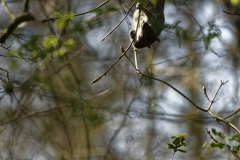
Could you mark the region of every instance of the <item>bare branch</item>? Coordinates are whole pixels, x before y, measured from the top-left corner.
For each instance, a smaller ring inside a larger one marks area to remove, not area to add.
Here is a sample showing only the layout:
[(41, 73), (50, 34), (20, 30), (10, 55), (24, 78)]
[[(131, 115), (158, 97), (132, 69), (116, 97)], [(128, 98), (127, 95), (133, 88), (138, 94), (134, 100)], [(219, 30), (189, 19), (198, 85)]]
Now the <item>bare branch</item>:
[(7, 5), (5, 1), (6, 0), (0, 0), (2, 1), (2, 5), (6, 11), (11, 17), (13, 19), (17, 18), (16, 17), (11, 11)]
[(106, 35), (101, 41), (101, 42), (105, 40), (107, 36), (111, 34), (123, 21), (127, 16), (135, 4), (136, 0), (135, 0), (131, 6), (128, 11), (119, 23)]
[[(73, 16), (75, 17), (86, 14), (92, 12), (97, 9), (101, 7), (110, 1), (111, 0), (106, 0), (106, 1), (102, 3), (98, 6), (93, 9), (92, 9), (88, 11), (76, 14)], [(52, 22), (52, 23), (57, 20), (61, 18), (62, 18), (64, 17), (61, 17), (57, 18), (50, 18), (44, 19), (40, 22), (44, 23), (47, 22)]]
[(214, 142), (219, 143), (224, 146), (225, 146), (229, 149), (231, 149), (231, 146), (228, 145), (224, 143), (220, 142), (217, 140), (212, 136), (210, 131), (206, 128), (206, 130), (210, 137)]
[(208, 110), (207, 111), (211, 109), (212, 104), (218, 100), (216, 99), (215, 101), (216, 96), (218, 93), (221, 87), (229, 81), (223, 82), (221, 79), (221, 83), (214, 95), (212, 101), (211, 99), (209, 106), (204, 110)]
[(131, 42), (124, 53), (122, 53), (122, 54), (111, 66), (104, 74), (97, 78), (92, 81), (91, 83), (95, 83), (99, 81), (102, 77), (107, 75), (107, 74), (115, 65), (121, 58), (125, 55), (132, 45), (133, 41), (131, 41)]
[(198, 109), (205, 112), (207, 111), (204, 109), (203, 109), (197, 105), (185, 95), (180, 91), (174, 87), (170, 84), (160, 79), (147, 75), (140, 72), (139, 75), (142, 76), (147, 77), (154, 80), (158, 81), (165, 84), (171, 88), (182, 96), (188, 101), (192, 104)]
[(28, 12), (29, 8), (29, 0), (24, 0), (24, 12)]
[(34, 17), (29, 13), (24, 13), (18, 17), (16, 17), (12, 23), (5, 29), (5, 33), (1, 34), (0, 39), (0, 43), (4, 43), (11, 33), (22, 23), (28, 21), (33, 21), (34, 19)]
[(186, 1), (184, 1), (183, 5), (187, 8), (191, 16), (196, 23), (199, 27), (200, 30), (203, 35), (204, 35), (204, 33), (202, 29), (202, 27), (195, 18), (192, 13), (188, 7), (188, 4), (187, 6)]
[(9, 49), (11, 46), (6, 47), (4, 46), (0, 43), (0, 46), (5, 49), (9, 51), (11, 51)]
[(219, 121), (221, 121), (226, 124), (228, 125), (238, 132), (239, 135), (240, 133), (240, 131), (236, 126), (229, 122), (225, 120), (225, 118), (220, 117), (216, 115), (212, 112), (210, 110), (211, 107), (214, 102), (216, 101), (215, 98), (220, 89), (224, 84), (228, 82), (229, 81), (225, 81), (225, 82), (221, 80), (221, 83), (216, 92), (214, 96), (212, 101), (210, 103), (209, 107), (205, 109), (203, 109), (197, 105), (185, 95), (180, 91), (174, 87), (170, 84), (160, 79), (158, 79), (156, 78), (142, 73), (138, 70), (137, 69), (135, 65), (135, 68), (137, 71), (140, 77), (141, 76), (147, 77), (149, 78), (160, 82), (165, 84), (171, 88), (182, 96), (188, 101), (192, 104), (198, 109), (204, 112), (208, 112), (211, 116), (215, 118)]
[(236, 12), (236, 9), (235, 11), (231, 13), (223, 10), (224, 13), (231, 15), (236, 15), (240, 16), (240, 14)]
[(240, 108), (238, 109), (231, 114), (223, 118), (226, 119), (232, 116), (240, 111)]

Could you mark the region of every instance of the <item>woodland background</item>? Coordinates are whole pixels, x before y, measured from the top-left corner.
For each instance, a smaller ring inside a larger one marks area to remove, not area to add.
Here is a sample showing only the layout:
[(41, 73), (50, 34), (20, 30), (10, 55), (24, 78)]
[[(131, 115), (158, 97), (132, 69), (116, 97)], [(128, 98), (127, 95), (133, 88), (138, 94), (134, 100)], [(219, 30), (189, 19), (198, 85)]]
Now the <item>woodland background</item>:
[[(173, 150), (166, 147), (166, 143), (172, 143), (172, 137), (186, 132), (186, 153), (176, 152), (174, 159), (217, 160), (238, 159), (240, 146), (239, 134), (228, 124), (219, 121), (207, 111), (202, 111), (187, 100), (180, 94), (167, 85), (151, 77), (139, 76), (127, 58), (123, 57), (102, 79), (91, 85), (92, 80), (103, 74), (121, 54), (120, 46), (126, 49), (130, 42), (129, 35), (134, 7), (120, 26), (101, 43), (101, 40), (124, 16), (132, 5), (133, 0), (112, 0), (90, 13), (75, 17), (74, 14), (88, 11), (101, 4), (103, 0), (5, 0), (1, 0), (0, 11), (1, 44), (0, 53), (0, 145), (1, 149), (0, 159), (33, 159), (37, 160), (54, 159), (127, 159), (157, 159), (168, 160), (172, 158)], [(226, 119), (240, 129), (240, 113), (236, 112), (240, 107), (240, 58), (240, 0), (165, 0), (165, 27), (159, 38), (161, 42), (155, 42), (151, 49), (142, 49), (138, 51), (139, 68), (142, 73), (159, 79), (170, 84), (196, 104), (203, 109), (207, 108), (222, 81), (229, 81), (221, 87), (210, 110), (220, 117), (232, 116)], [(61, 17), (53, 22), (40, 23), (44, 18)], [(131, 60), (134, 60), (132, 47), (127, 54)], [(204, 85), (210, 102), (202, 91)], [(208, 134), (206, 128), (212, 132)], [(236, 146), (234, 149), (229, 147)]]

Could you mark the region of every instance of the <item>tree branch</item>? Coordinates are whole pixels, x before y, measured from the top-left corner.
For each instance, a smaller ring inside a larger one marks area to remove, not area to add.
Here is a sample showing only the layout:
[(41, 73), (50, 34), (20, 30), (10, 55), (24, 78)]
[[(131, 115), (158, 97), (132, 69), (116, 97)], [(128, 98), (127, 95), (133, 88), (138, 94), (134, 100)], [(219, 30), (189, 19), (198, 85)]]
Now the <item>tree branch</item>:
[(33, 21), (34, 19), (34, 17), (29, 13), (24, 13), (18, 17), (16, 17), (12, 23), (5, 29), (3, 34), (0, 37), (0, 43), (4, 43), (11, 33), (22, 23), (28, 21)]
[(2, 5), (7, 13), (11, 16), (12, 19), (15, 19), (16, 17), (11, 11), (7, 5), (5, 1), (6, 0), (0, 0), (2, 1)]

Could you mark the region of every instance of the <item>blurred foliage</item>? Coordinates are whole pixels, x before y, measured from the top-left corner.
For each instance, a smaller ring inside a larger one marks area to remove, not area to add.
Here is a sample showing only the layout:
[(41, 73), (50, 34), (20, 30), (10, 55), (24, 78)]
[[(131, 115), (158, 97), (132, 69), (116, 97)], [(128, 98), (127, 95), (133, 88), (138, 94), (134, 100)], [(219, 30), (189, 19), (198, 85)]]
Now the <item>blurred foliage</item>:
[(240, 158), (240, 138), (238, 133), (227, 136), (222, 134), (224, 133), (220, 132), (217, 132), (215, 128), (212, 128), (211, 131), (211, 133), (216, 141), (215, 141), (208, 143), (204, 143), (203, 147), (209, 147), (213, 149), (221, 149), (219, 150), (225, 149), (225, 148), (230, 150), (237, 158)]
[[(120, 45), (124, 48), (130, 44), (129, 35), (134, 7), (123, 23), (102, 43), (101, 39), (123, 18), (134, 1), (111, 1), (87, 14), (77, 15), (100, 5), (104, 0), (98, 1), (78, 0), (29, 1), (30, 12), (37, 19), (32, 22), (25, 22), (20, 25), (10, 35), (5, 43), (1, 44), (0, 89), (0, 142), (1, 146), (0, 159), (164, 159), (169, 159), (177, 152), (183, 152), (174, 159), (194, 159), (198, 160), (227, 159), (238, 159), (240, 146), (239, 135), (234, 133), (228, 126), (219, 122), (206, 113), (202, 113), (169, 87), (153, 79), (138, 75), (125, 56), (100, 80), (96, 84), (91, 84), (92, 80), (105, 72), (121, 54), (119, 50)], [(218, 86), (219, 80), (229, 80), (228, 84), (219, 91), (218, 100), (210, 108), (219, 116), (228, 115), (237, 109), (239, 105), (239, 47), (240, 23), (239, 16), (222, 13), (223, 8), (230, 13), (235, 10), (239, 13), (239, 1), (186, 1), (166, 0), (165, 7), (165, 21), (164, 30), (159, 37), (160, 42), (155, 42), (151, 49), (142, 49), (137, 51), (139, 68), (143, 73), (160, 79), (172, 85), (201, 107), (206, 108), (209, 102), (201, 91), (202, 86), (208, 87), (208, 96), (214, 95), (214, 91)], [(6, 7), (16, 15), (22, 13), (24, 6), (22, 2), (7, 2), (2, 8), (1, 30), (7, 28), (10, 21), (6, 18), (11, 14)], [(204, 129), (210, 126), (229, 131), (227, 135), (212, 129), (210, 134), (219, 141), (206, 143), (207, 149), (200, 146), (210, 138)], [(230, 121), (234, 124), (239, 124), (239, 114), (235, 113)], [(126, 55), (134, 62), (133, 50), (131, 47)], [(137, 0), (145, 6), (149, 4), (147, 0)], [(166, 142), (172, 135), (172, 143)], [(40, 23), (44, 19), (48, 20), (44, 23)], [(188, 135), (188, 140), (186, 145), (186, 135)]]

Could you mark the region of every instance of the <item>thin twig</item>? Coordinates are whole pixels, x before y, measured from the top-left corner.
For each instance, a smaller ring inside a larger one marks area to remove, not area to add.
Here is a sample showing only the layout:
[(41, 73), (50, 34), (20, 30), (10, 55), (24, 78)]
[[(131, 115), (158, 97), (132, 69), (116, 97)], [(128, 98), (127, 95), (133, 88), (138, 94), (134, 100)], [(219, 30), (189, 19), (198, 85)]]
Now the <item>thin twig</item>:
[[(88, 11), (76, 14), (73, 16), (75, 17), (89, 13), (101, 7), (110, 1), (111, 0), (106, 0), (106, 1), (102, 3), (98, 6), (93, 9), (92, 9)], [(61, 18), (62, 18), (64, 17), (60, 17), (56, 18), (50, 18), (44, 19), (41, 21), (42, 23), (49, 22), (53, 22)]]
[(201, 26), (195, 18), (188, 7), (187, 3), (186, 5), (186, 0), (183, 4), (188, 10), (191, 16), (196, 23), (199, 27), (202, 34), (204, 35), (204, 33)]
[(240, 108), (238, 109), (229, 115), (223, 118), (226, 119), (232, 116), (240, 111)]
[(144, 76), (149, 78), (160, 82), (165, 84), (171, 88), (182, 96), (192, 104), (198, 109), (205, 112), (207, 111), (204, 109), (203, 109), (197, 105), (185, 95), (177, 89), (170, 84), (162, 80), (148, 75), (141, 73), (139, 73), (140, 76)]
[(28, 12), (29, 8), (29, 0), (24, 0), (24, 12)]
[(172, 159), (171, 160), (175, 159), (174, 158), (174, 156), (176, 152), (174, 152), (172, 156)]
[(79, 51), (78, 49), (65, 63), (54, 71), (49, 77), (51, 77), (55, 74), (59, 73), (62, 69), (69, 65), (75, 58), (77, 55), (78, 57)]
[[(129, 61), (135, 69), (137, 69), (133, 62), (131, 60), (126, 53), (125, 56)], [(122, 54), (126, 51), (124, 49), (121, 45), (120, 49)]]
[(231, 146), (228, 145), (224, 143), (220, 142), (213, 137), (210, 131), (206, 128), (207, 132), (212, 140), (217, 143), (219, 143), (224, 146), (225, 146), (229, 149), (231, 149)]
[(34, 19), (34, 18), (30, 13), (26, 12), (21, 15), (15, 18), (13, 22), (6, 28), (4, 29), (4, 33), (0, 35), (0, 43), (4, 43), (9, 36), (9, 35), (13, 33), (13, 32), (21, 23), (29, 21), (33, 21)]
[[(139, 75), (140, 76), (144, 76), (149, 78), (160, 82), (165, 84), (171, 88), (182, 96), (188, 101), (192, 104), (198, 109), (204, 112), (208, 112), (211, 116), (215, 118), (219, 121), (221, 121), (226, 124), (233, 128), (235, 130), (240, 134), (240, 131), (236, 126), (229, 122), (225, 120), (225, 118), (220, 117), (216, 115), (212, 112), (210, 110), (212, 103), (207, 109), (203, 109), (197, 105), (185, 95), (180, 91), (174, 87), (170, 84), (160, 79), (144, 74), (137, 70)], [(213, 99), (214, 100), (218, 92), (222, 86), (223, 85), (227, 83), (229, 81), (223, 82), (221, 79), (221, 83), (216, 92)], [(214, 102), (213, 100), (211, 103)], [(136, 70), (136, 67), (135, 68)]]
[(215, 101), (216, 96), (218, 93), (220, 89), (224, 84), (228, 82), (228, 81), (225, 82), (221, 81), (221, 83), (214, 95), (211, 101), (210, 102), (209, 106), (204, 110), (208, 110), (207, 111), (211, 109), (212, 104), (218, 100), (216, 99)]
[(236, 15), (240, 16), (240, 14), (236, 12), (236, 9), (235, 11), (231, 13), (223, 10), (224, 13), (231, 15)]
[(99, 81), (102, 77), (107, 75), (107, 74), (115, 65), (121, 58), (125, 55), (132, 45), (133, 41), (131, 41), (131, 42), (124, 53), (122, 53), (122, 54), (111, 66), (104, 74), (97, 78), (92, 81), (91, 83), (95, 83)]
[(122, 120), (121, 124), (119, 126), (115, 131), (111, 138), (110, 139), (108, 146), (108, 148), (105, 154), (105, 157), (109, 156), (108, 155), (111, 151), (111, 144), (118, 135), (125, 125), (127, 121), (127, 116), (130, 109), (132, 105), (132, 104), (135, 100), (136, 98), (137, 100), (137, 97), (133, 99), (128, 106), (126, 110), (125, 115)]
[[(9, 76), (9, 72), (7, 70), (0, 68), (0, 70), (4, 71), (7, 75), (7, 80), (8, 82), (6, 83), (11, 83), (10, 80)], [(20, 104), (20, 103), (16, 96), (14, 91), (12, 89), (11, 94), (13, 94), (15, 99), (16, 99), (17, 103)], [(4, 82), (6, 80), (3, 80), (0, 76), (0, 80)]]
[(26, 61), (30, 60), (31, 62), (32, 60), (32, 58), (24, 57), (23, 58), (18, 56), (10, 56), (4, 55), (0, 55), (0, 57), (11, 58), (15, 58), (20, 59)]
[(101, 41), (101, 42), (105, 40), (107, 36), (108, 36), (120, 25), (127, 16), (133, 7), (136, 1), (137, 0), (135, 0), (131, 6), (128, 11), (119, 23), (108, 33), (107, 34)]
[(4, 46), (0, 43), (0, 47), (1, 47), (9, 51), (11, 50), (9, 49), (11, 46), (6, 47)]
[(227, 121), (223, 118), (216, 115), (212, 112), (210, 110), (206, 111), (212, 116), (218, 120), (218, 121), (222, 121), (224, 123), (228, 125), (238, 132), (238, 134), (240, 134), (240, 130), (234, 125), (231, 123)]

